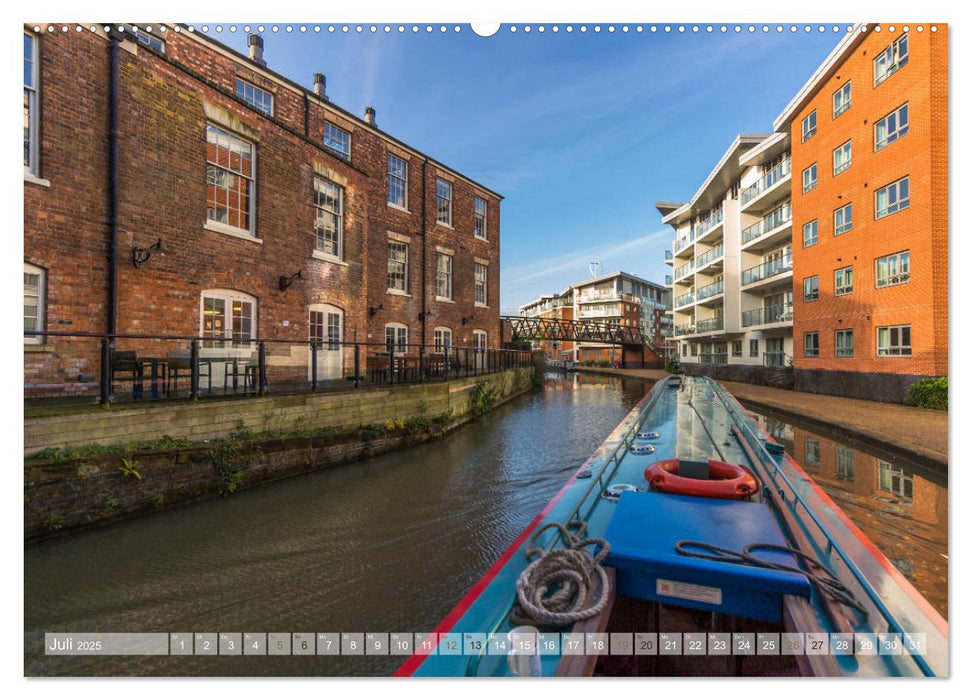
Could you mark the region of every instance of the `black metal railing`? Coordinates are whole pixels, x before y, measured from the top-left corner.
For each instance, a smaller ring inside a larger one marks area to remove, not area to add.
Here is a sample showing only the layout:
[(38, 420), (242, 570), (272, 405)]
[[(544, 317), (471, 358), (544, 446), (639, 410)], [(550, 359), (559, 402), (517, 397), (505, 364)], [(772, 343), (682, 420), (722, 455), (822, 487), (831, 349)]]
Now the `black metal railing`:
[(278, 393), (298, 393), (376, 385), (438, 381), (485, 375), (516, 368), (532, 367), (530, 351), (465, 346), (332, 341), (325, 339), (303, 341), (277, 338), (237, 338), (25, 331), (25, 337), (43, 337), (47, 347), (56, 345), (55, 352), (30, 352), (34, 346), (25, 345), (24, 400), (60, 399), (95, 400), (105, 405), (128, 400), (264, 395), (271, 391)]

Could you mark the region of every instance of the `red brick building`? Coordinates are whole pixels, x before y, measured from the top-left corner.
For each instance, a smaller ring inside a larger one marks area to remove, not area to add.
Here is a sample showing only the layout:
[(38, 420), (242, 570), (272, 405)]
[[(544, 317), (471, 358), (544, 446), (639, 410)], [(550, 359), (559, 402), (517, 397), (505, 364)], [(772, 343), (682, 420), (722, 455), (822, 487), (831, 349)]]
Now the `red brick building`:
[(794, 365), (796, 389), (899, 402), (909, 385), (923, 377), (948, 375), (948, 37), (946, 25), (909, 27), (885, 24), (848, 34), (776, 120), (775, 131), (791, 131), (792, 155)]
[[(203, 337), (203, 356), (256, 338), (294, 340), (295, 344), (269, 343), (267, 365), (281, 376), (308, 372), (308, 339), (323, 343), (317, 367), (320, 378), (340, 378), (353, 368), (353, 348), (337, 343), (372, 343), (362, 349), (362, 368), (392, 342), (398, 355), (418, 354), (417, 344), (499, 347), (499, 212), (501, 196), (381, 130), (371, 107), (362, 119), (329, 102), (320, 74), (312, 91), (266, 67), (260, 37), (251, 37), (248, 57), (206, 36), (172, 25), (151, 34), (59, 31), (25, 28), (25, 330)], [(25, 337), (25, 388), (35, 393), (91, 390), (99, 368), (97, 342), (51, 336)], [(187, 343), (120, 340), (116, 345), (158, 355), (185, 350)]]

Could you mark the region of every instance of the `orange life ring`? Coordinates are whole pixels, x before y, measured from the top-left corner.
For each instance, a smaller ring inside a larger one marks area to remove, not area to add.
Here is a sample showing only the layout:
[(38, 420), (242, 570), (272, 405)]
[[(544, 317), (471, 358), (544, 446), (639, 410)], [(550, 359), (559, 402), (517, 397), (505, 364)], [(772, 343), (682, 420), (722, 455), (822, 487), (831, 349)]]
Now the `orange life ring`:
[(645, 470), (644, 475), (651, 487), (661, 492), (668, 493), (721, 499), (744, 500), (758, 491), (758, 481), (752, 473), (742, 466), (714, 460), (708, 460), (709, 479), (696, 479), (679, 476), (680, 459), (669, 459), (656, 462)]

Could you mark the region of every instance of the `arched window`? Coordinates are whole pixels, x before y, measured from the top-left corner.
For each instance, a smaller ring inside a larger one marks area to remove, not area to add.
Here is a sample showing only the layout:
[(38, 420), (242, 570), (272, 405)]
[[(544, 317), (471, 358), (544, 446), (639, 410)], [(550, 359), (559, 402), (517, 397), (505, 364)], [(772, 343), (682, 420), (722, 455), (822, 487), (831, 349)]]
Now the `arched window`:
[(236, 290), (222, 289), (211, 289), (202, 291), (200, 302), (200, 335), (203, 339), (203, 348), (221, 348), (246, 346), (257, 334), (257, 299), (253, 296)]
[[(46, 270), (24, 262), (24, 305), (23, 310), (25, 331), (41, 331), (45, 329), (46, 313)], [(37, 335), (24, 335), (24, 344), (44, 344), (44, 337)]]
[(408, 327), (400, 323), (390, 323), (385, 325), (386, 346), (388, 353), (393, 351), (398, 354), (402, 354), (407, 352), (408, 336)]
[(435, 352), (438, 353), (444, 352), (448, 347), (452, 346), (452, 330), (447, 327), (436, 327), (434, 330), (434, 338)]

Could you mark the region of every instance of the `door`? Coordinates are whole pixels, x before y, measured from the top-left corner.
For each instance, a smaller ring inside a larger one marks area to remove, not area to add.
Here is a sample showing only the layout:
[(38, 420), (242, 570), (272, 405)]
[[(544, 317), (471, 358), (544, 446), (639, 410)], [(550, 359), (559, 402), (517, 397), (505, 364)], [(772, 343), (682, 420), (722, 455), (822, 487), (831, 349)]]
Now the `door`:
[(473, 332), (473, 347), (474, 367), (477, 372), (485, 368), (485, 356), (487, 344), (487, 334), (485, 331), (477, 330)]
[[(343, 338), (343, 311), (336, 307), (328, 305), (315, 305), (310, 309), (309, 330), (309, 340), (317, 342), (317, 381), (340, 379), (344, 376), (344, 353), (342, 344)], [(312, 354), (308, 359), (308, 377), (312, 378), (313, 366), (313, 359)]]

